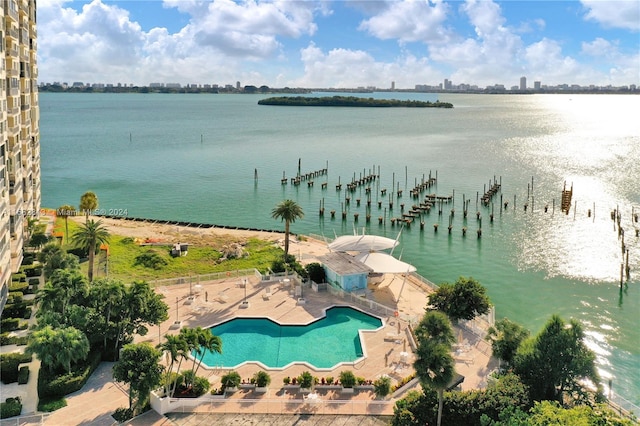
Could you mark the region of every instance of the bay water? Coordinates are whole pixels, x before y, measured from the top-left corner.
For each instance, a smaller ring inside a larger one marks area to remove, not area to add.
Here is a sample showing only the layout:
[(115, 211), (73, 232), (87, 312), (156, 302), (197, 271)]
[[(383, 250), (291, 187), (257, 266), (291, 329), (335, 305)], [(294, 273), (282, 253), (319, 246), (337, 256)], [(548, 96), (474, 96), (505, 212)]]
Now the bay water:
[[(595, 351), (604, 386), (635, 404), (640, 405), (640, 243), (636, 214), (640, 214), (640, 122), (635, 115), (640, 109), (640, 96), (610, 95), (493, 95), (378, 93), (363, 96), (452, 102), (455, 108), (351, 108), (258, 106), (259, 95), (133, 94), (102, 94), (40, 93), (40, 120), (43, 206), (54, 208), (64, 204), (77, 205), (83, 192), (90, 190), (98, 194), (100, 213), (248, 228), (283, 230), (283, 224), (271, 218), (271, 210), (283, 199), (293, 199), (303, 207), (306, 216), (292, 224), (292, 233), (333, 236), (361, 232), (395, 238), (402, 230), (395, 255), (416, 266), (419, 273), (435, 283), (453, 282), (460, 276), (472, 276), (486, 287), (499, 317), (507, 317), (537, 333), (553, 313), (583, 322), (589, 347)], [(390, 218), (399, 218), (428, 193), (453, 197), (450, 203), (436, 206), (408, 226), (392, 225)], [(565, 186), (574, 190), (569, 214), (560, 211), (561, 192)], [(417, 184), (437, 176), (437, 183), (414, 199), (409, 192)], [(295, 186), (289, 178), (326, 168), (327, 173)], [(372, 173), (380, 177), (347, 193), (345, 184)], [(502, 186), (487, 206), (478, 201), (496, 181)], [(628, 261), (631, 277), (620, 285), (622, 265)], [(614, 209), (620, 214), (623, 237), (612, 219)]]

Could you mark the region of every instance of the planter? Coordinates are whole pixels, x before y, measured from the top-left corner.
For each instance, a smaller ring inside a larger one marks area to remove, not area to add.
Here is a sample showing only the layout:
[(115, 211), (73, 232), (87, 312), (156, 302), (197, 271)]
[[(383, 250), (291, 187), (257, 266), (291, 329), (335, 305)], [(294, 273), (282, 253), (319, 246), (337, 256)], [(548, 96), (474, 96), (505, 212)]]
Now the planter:
[(244, 301), (240, 303), (239, 308), (242, 309), (246, 309), (250, 307), (248, 306), (250, 306), (248, 301)]
[(230, 393), (234, 393), (238, 391), (239, 390), (237, 386), (232, 386), (234, 387), (226, 387), (224, 392), (226, 393), (224, 394)]
[(304, 388), (302, 387), (299, 389), (300, 393), (307, 394), (311, 392), (311, 388)]
[(375, 386), (371, 384), (372, 385), (359, 385), (355, 386), (355, 389), (360, 392), (361, 391), (375, 391)]
[(268, 391), (268, 387), (266, 386), (262, 387), (256, 386), (254, 389), (255, 392), (258, 393), (266, 393)]
[(297, 391), (300, 389), (300, 385), (296, 385), (290, 384), (288, 385), (284, 385), (283, 388), (284, 390), (293, 391)]
[(240, 389), (247, 390), (247, 389), (250, 390), (254, 389), (256, 387), (255, 384), (249, 383), (244, 383), (239, 385)]
[(342, 387), (340, 391), (343, 394), (353, 394), (355, 390), (353, 387), (346, 387), (348, 388)]

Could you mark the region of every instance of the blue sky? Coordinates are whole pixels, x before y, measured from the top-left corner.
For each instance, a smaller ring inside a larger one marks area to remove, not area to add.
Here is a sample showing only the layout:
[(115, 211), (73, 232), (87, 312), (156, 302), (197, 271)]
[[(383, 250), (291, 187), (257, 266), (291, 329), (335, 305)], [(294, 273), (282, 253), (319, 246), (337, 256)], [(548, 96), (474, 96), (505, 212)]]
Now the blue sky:
[(273, 87), (349, 87), (372, 86), (389, 89), (393, 80), (397, 88), (414, 88), (416, 84), (438, 85), (447, 77), (455, 84), (465, 83), (482, 87), (495, 84), (517, 85), (521, 76), (526, 76), (530, 87), (536, 79), (547, 85), (568, 84), (615, 86), (640, 84), (640, 0), (522, 1), (469, 0), (465, 1), (375, 0), (320, 1), (144, 0), (115, 1), (99, 0), (87, 1), (39, 0), (38, 8), (39, 81), (45, 83), (59, 82), (112, 83), (147, 85), (153, 82), (174, 83), (266, 85)]

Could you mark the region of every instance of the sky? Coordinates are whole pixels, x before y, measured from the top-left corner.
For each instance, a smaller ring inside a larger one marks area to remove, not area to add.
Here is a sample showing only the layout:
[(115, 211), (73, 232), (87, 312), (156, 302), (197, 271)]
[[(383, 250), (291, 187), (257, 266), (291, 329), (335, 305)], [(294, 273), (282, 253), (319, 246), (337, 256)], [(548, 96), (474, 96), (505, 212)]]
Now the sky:
[(270, 87), (337, 88), (375, 87), (382, 88), (413, 89), (417, 84), (437, 85), (448, 79), (455, 84), (515, 86), (524, 75), (530, 88), (536, 80), (545, 85), (570, 84), (608, 86), (640, 85), (640, 0), (506, 1), (477, 0), (455, 1), (396, 0), (390, 1), (367, 0), (317, 1), (300, 0), (246, 1), (218, 0), (169, 0), (87, 1), (39, 0), (37, 4), (39, 82), (117, 83), (146, 86), (151, 83), (216, 84), (266, 85)]

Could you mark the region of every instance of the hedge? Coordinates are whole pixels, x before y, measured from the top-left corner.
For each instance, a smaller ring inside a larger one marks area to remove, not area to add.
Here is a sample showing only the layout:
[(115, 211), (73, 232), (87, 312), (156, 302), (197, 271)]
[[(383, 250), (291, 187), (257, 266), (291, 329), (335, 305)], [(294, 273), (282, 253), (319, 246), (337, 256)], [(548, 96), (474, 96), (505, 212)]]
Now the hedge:
[(32, 355), (29, 355), (21, 353), (10, 353), (0, 355), (0, 375), (3, 383), (7, 384), (12, 383), (18, 381), (19, 374), (18, 369), (19, 364), (23, 363), (27, 363), (32, 361)]
[(19, 368), (18, 377), (18, 384), (26, 384), (28, 383), (30, 371), (28, 366), (23, 366)]
[(0, 333), (0, 346), (10, 345), (14, 344), (19, 346), (28, 344), (28, 337), (26, 336), (10, 336), (10, 332), (2, 332), (4, 333)]
[(12, 281), (12, 282), (9, 286), (9, 292), (24, 292), (27, 288), (29, 284), (27, 283), (25, 278), (25, 281), (15, 282), (17, 281)]
[(3, 419), (20, 415), (22, 410), (22, 406), (21, 401), (19, 397), (13, 398), (7, 398), (6, 401), (0, 404), (0, 418)]
[(11, 279), (12, 282), (26, 282), (26, 274), (24, 273), (14, 273), (16, 274), (12, 274)]
[(2, 319), (0, 322), (0, 329), (4, 331), (2, 332), (7, 332), (16, 330), (19, 328), (20, 324), (20, 319), (16, 318), (8, 318), (6, 319)]
[(37, 410), (43, 412), (51, 412), (67, 406), (67, 401), (63, 396), (58, 398), (51, 398), (39, 399)]
[(90, 353), (84, 363), (73, 368), (70, 374), (57, 375), (55, 372), (51, 372), (45, 368), (41, 368), (38, 378), (38, 394), (40, 398), (47, 398), (51, 399), (64, 396), (81, 389), (100, 363), (101, 359), (101, 353), (96, 351)]

